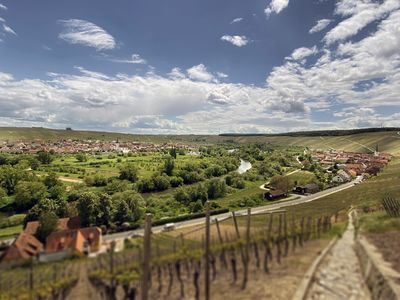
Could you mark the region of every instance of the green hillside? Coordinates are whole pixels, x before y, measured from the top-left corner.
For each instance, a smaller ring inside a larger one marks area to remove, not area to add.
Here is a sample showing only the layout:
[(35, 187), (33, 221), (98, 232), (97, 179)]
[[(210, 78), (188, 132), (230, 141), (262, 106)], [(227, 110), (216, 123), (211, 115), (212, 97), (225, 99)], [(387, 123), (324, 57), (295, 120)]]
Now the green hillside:
[[(321, 136), (316, 136), (316, 132), (305, 132), (287, 135), (223, 135), (219, 136), (215, 135), (140, 135), (106, 132), (65, 130), (41, 128), (28, 128), (0, 127), (0, 141), (35, 140), (84, 139), (107, 140), (135, 141), (161, 143), (168, 142), (188, 143), (195, 144), (226, 143), (236, 143), (265, 142), (279, 145), (291, 145), (308, 147), (314, 149), (340, 149), (348, 151), (369, 152), (377, 147), (379, 151), (390, 153), (396, 155), (400, 155), (400, 134), (394, 129), (389, 130), (384, 128), (379, 131), (379, 129), (373, 129), (370, 133), (365, 130), (352, 130), (353, 134), (345, 135), (340, 135), (336, 130), (334, 135), (330, 135), (329, 132), (321, 132)], [(350, 131), (343, 131), (344, 134)]]

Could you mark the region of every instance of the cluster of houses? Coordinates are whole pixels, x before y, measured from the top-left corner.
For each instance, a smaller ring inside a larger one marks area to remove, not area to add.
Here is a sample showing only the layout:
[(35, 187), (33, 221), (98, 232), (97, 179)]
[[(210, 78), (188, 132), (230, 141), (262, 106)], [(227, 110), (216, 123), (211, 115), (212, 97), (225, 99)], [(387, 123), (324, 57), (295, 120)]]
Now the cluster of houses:
[(383, 153), (376, 152), (372, 154), (364, 153), (344, 152), (346, 151), (329, 150), (331, 151), (318, 151), (312, 154), (312, 160), (318, 163), (328, 170), (334, 169), (335, 173), (332, 179), (332, 184), (339, 184), (351, 181), (352, 178), (364, 174), (375, 176), (387, 165), (391, 158), (391, 155)]
[(40, 225), (39, 221), (28, 222), (23, 232), (19, 234), (17, 238), (9, 245), (4, 246), (2, 251), (0, 251), (0, 265), (17, 265), (22, 263), (28, 259), (35, 259), (42, 262), (54, 261), (63, 259), (75, 255), (93, 256), (99, 253), (107, 251), (107, 245), (102, 240), (102, 230), (98, 227), (91, 227), (81, 228), (79, 218), (62, 218), (58, 220), (57, 229), (47, 237), (44, 244), (36, 238), (36, 234)]
[[(311, 156), (313, 162), (316, 162), (324, 167), (329, 172), (333, 174), (331, 184), (335, 186), (344, 183), (349, 182), (357, 176), (367, 174), (371, 176), (375, 176), (387, 165), (391, 158), (391, 154), (380, 153), (376, 152), (372, 154), (364, 153), (344, 152), (346, 151), (329, 150), (331, 151), (316, 151)], [(292, 193), (303, 195), (316, 193), (320, 191), (319, 185), (313, 183), (293, 187)], [(288, 197), (288, 192), (277, 189), (271, 189), (264, 194), (264, 199), (271, 200), (276, 200)]]
[(104, 152), (121, 153), (125, 154), (131, 152), (154, 151), (160, 151), (173, 148), (179, 149), (190, 150), (195, 148), (182, 144), (173, 144), (167, 143), (159, 144), (139, 142), (104, 141), (96, 140), (75, 140), (67, 139), (69, 140), (49, 141), (36, 140), (27, 142), (27, 141), (12, 142), (4, 141), (0, 141), (0, 153), (17, 153), (34, 154), (40, 151), (53, 151), (56, 153), (77, 153), (81, 152), (88, 153)]

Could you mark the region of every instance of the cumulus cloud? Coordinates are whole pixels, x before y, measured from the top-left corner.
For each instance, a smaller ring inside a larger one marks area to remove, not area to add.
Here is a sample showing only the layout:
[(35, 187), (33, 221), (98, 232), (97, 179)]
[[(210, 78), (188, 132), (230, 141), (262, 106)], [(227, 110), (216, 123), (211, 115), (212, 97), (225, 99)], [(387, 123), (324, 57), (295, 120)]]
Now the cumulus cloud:
[(222, 78), (228, 78), (229, 77), (226, 73), (220, 72), (218, 72), (216, 73), (217, 77)]
[(272, 13), (278, 14), (283, 10), (289, 5), (289, 0), (272, 0), (265, 10), (264, 11), (267, 17), (269, 17)]
[(5, 10), (7, 10), (7, 8), (4, 4), (0, 3), (0, 9)]
[[(318, 50), (316, 46), (298, 48), (279, 66), (274, 67), (266, 79), (265, 85), (259, 86), (219, 81), (224, 75), (210, 70), (202, 63), (186, 70), (176, 67), (164, 76), (151, 73), (144, 75), (108, 74), (76, 67), (75, 74), (64, 74), (50, 73), (47, 80), (13, 78), (12, 74), (0, 73), (0, 124), (10, 124), (59, 127), (72, 126), (76, 128), (103, 129), (141, 133), (200, 133), (237, 132), (261, 132), (375, 126), (400, 126), (400, 114), (398, 110), (400, 91), (400, 11), (396, 10), (385, 16), (368, 36), (349, 42), (336, 44)], [(315, 122), (315, 111), (322, 111), (329, 117), (327, 121)], [(357, 6), (348, 6), (347, 16), (355, 15)], [(314, 59), (306, 63), (302, 62), (312, 55)], [(380, 113), (383, 106), (390, 113)], [(359, 88), (361, 82), (368, 88)]]
[(168, 74), (170, 78), (175, 79), (182, 79), (187, 77), (185, 75), (179, 67), (176, 67), (172, 69)]
[(315, 46), (311, 47), (313, 48), (308, 48), (304, 47), (298, 48), (293, 51), (291, 55), (288, 59), (299, 60), (301, 60), (311, 55), (313, 55), (317, 53), (317, 47)]
[(357, 34), (358, 33), (369, 24), (377, 20), (379, 20), (385, 17), (390, 13), (400, 8), (400, 1), (396, 0), (384, 0), (382, 3), (369, 1), (343, 0), (340, 0), (336, 5), (335, 13), (340, 16), (347, 17), (325, 35), (324, 40), (327, 44), (332, 44), (339, 41), (343, 41)]
[(74, 44), (78, 44), (95, 48), (97, 51), (104, 50), (113, 49), (116, 47), (116, 43), (114, 37), (108, 33), (102, 28), (93, 23), (84, 20), (76, 19), (71, 19), (67, 20), (60, 20), (59, 23), (63, 25), (64, 29), (59, 35), (59, 38), (69, 43)]
[(204, 64), (200, 64), (187, 69), (187, 73), (190, 79), (196, 80), (199, 81), (210, 82), (214, 80), (215, 78), (213, 74), (209, 72)]
[(224, 41), (228, 42), (238, 47), (241, 47), (246, 45), (250, 42), (249, 41), (246, 37), (247, 36), (243, 36), (233, 35), (234, 36), (229, 35), (225, 35), (221, 37), (221, 40)]
[(318, 20), (315, 26), (312, 27), (309, 31), (310, 34), (316, 33), (321, 31), (325, 29), (332, 21), (333, 20), (327, 19), (320, 19), (322, 20)]
[(241, 17), (233, 19), (230, 23), (231, 24), (237, 23), (242, 21), (243, 19), (244, 18)]

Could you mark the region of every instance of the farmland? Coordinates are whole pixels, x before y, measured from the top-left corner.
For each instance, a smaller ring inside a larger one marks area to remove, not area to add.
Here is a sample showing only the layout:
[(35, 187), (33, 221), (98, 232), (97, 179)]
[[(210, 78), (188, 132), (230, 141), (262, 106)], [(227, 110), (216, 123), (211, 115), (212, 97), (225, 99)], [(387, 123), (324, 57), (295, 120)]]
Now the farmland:
[[(269, 142), (250, 142), (254, 137), (235, 137), (234, 143), (224, 136), (203, 140), (203, 137), (191, 137), (185, 141), (191, 150), (170, 148), (157, 151), (143, 151), (124, 153), (113, 152), (67, 153), (2, 154), (1, 179), (4, 185), (0, 205), (0, 239), (7, 239), (21, 231), (23, 222), (33, 220), (50, 211), (60, 217), (84, 216), (87, 224), (102, 226), (104, 232), (112, 233), (116, 230), (133, 229), (142, 226), (145, 214), (151, 212), (153, 222), (159, 224), (201, 214), (207, 199), (211, 210), (224, 212), (270, 204), (263, 197), (265, 183), (289, 190), (296, 185), (316, 184), (323, 189), (330, 187), (334, 165), (329, 171), (313, 160), (311, 150), (297, 144), (299, 137), (261, 137)], [(224, 288), (224, 295), (235, 299), (240, 296), (244, 285), (248, 295), (268, 295), (285, 299), (293, 294), (307, 268), (333, 237), (341, 235), (346, 225), (348, 208), (355, 207), (361, 211), (379, 207), (382, 196), (389, 193), (394, 197), (400, 197), (400, 159), (395, 156), (382, 172), (350, 188), (307, 203), (286, 207), (284, 211), (274, 211), (273, 218), (267, 213), (253, 215), (249, 218), (243, 215), (212, 223), (210, 228), (211, 244), (211, 272), (214, 279), (212, 293), (216, 293), (216, 286)], [(24, 278), (31, 272), (40, 278), (33, 281), (42, 293), (60, 293), (79, 282), (96, 286), (92, 293), (111, 293), (113, 284), (124, 288), (115, 292), (118, 297), (132, 293), (140, 293), (139, 280), (143, 270), (137, 262), (143, 258), (143, 238), (124, 240), (125, 250), (112, 256), (103, 254), (94, 259), (80, 259), (65, 263), (75, 270), (82, 270), (79, 280), (66, 271), (55, 281), (52, 275), (59, 266), (51, 263), (35, 266), (32, 271), (26, 267), (10, 271), (10, 285), (24, 282), (24, 296), (32, 293)], [(204, 289), (204, 279), (193, 280), (205, 270), (198, 266), (204, 264), (204, 225), (196, 225), (154, 235), (151, 239), (152, 253), (158, 254), (152, 260), (152, 275), (158, 288), (150, 291), (152, 296), (179, 298), (182, 294), (193, 295)], [(284, 283), (287, 289), (283, 295), (257, 288), (257, 284), (266, 281), (280, 289)], [(251, 164), (251, 169), (241, 175), (237, 172), (241, 159)], [(21, 182), (8, 181), (7, 174), (12, 174)], [(282, 139), (292, 139), (291, 145), (281, 145)], [(335, 139), (337, 148), (341, 136), (319, 138)], [(76, 289), (87, 289), (78, 284)], [(42, 269), (46, 275), (39, 277)]]

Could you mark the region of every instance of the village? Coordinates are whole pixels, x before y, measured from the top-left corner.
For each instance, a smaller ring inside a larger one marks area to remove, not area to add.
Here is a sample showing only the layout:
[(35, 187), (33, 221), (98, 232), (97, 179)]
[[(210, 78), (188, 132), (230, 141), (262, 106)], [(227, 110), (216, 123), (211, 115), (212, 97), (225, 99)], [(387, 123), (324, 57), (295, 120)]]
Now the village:
[(124, 142), (116, 140), (112, 141), (88, 140), (77, 140), (67, 139), (69, 140), (47, 141), (40, 140), (11, 142), (5, 141), (0, 141), (0, 153), (25, 154), (35, 154), (41, 151), (47, 151), (61, 154), (63, 153), (67, 154), (80, 153), (117, 153), (126, 154), (130, 152), (141, 152), (146, 151), (151, 152), (155, 152), (173, 148), (178, 149), (184, 149), (188, 150), (193, 148), (190, 146), (176, 143), (172, 144), (166, 143), (160, 144), (141, 142)]

